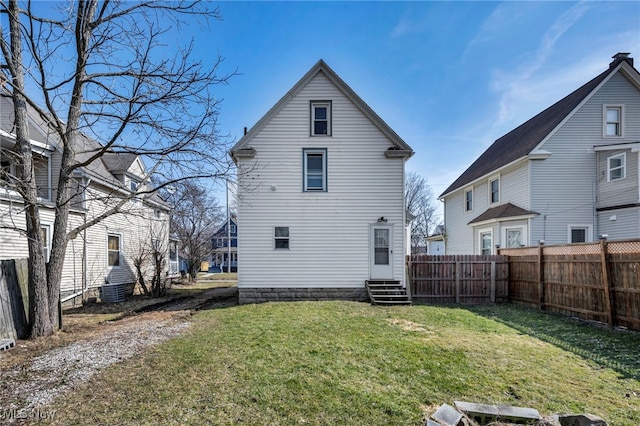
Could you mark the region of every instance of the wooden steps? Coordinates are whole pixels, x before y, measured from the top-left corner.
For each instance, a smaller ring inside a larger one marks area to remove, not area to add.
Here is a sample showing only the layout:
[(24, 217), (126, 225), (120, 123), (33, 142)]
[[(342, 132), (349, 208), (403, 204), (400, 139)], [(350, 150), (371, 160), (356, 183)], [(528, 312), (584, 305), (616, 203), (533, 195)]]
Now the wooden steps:
[(412, 301), (405, 288), (402, 287), (399, 281), (395, 280), (367, 280), (365, 283), (370, 300), (373, 305), (411, 305)]

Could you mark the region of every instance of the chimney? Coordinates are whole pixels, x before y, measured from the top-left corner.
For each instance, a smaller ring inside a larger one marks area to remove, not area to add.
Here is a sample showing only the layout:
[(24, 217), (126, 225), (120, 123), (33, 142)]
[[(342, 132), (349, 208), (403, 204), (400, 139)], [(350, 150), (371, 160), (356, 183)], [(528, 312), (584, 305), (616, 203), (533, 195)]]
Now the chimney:
[(610, 64), (610, 68), (612, 68), (624, 61), (627, 61), (632, 67), (633, 65), (633, 58), (629, 57), (630, 53), (626, 52), (620, 52), (611, 57), (614, 59)]
[(248, 128), (246, 127), (244, 127), (244, 135), (246, 135), (248, 131)]

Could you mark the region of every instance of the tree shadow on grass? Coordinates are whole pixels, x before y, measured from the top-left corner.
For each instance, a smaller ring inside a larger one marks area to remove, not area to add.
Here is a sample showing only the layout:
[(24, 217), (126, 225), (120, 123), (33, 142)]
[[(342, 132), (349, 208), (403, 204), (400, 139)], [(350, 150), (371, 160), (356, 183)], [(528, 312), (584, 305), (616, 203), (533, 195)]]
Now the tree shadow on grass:
[(640, 332), (613, 329), (609, 329), (605, 326), (551, 313), (543, 313), (536, 310), (509, 304), (489, 305), (467, 307), (471, 312), (504, 324), (520, 332), (556, 346), (562, 349), (576, 354), (601, 366), (613, 369), (619, 373), (625, 378), (640, 379), (640, 358), (637, 353), (640, 348)]

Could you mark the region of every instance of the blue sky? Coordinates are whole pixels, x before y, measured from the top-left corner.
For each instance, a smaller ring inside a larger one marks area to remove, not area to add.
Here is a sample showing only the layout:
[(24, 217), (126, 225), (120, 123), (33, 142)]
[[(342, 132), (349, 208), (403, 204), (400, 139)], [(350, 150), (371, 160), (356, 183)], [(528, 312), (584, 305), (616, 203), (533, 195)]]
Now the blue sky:
[(321, 58), (417, 152), (407, 164), (407, 169), (424, 175), (437, 196), (493, 141), (552, 104), (605, 70), (616, 52), (630, 52), (640, 65), (640, 2), (495, 2), (429, 1), (425, 2), (219, 2), (224, 21), (213, 23), (207, 33), (196, 27), (193, 31), (200, 54), (213, 56), (218, 53), (226, 59), (221, 70), (231, 71), (237, 67), (239, 74), (227, 85), (216, 90), (223, 99), (219, 124), (221, 131), (239, 140), (244, 126), (251, 127)]

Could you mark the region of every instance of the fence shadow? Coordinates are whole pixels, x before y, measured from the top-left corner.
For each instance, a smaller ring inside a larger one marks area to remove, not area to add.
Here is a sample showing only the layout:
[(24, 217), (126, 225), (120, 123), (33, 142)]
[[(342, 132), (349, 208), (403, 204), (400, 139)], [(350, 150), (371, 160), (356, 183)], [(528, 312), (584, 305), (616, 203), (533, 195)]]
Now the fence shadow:
[(640, 380), (640, 358), (636, 355), (640, 344), (640, 332), (615, 329), (610, 329), (603, 325), (574, 318), (565, 317), (558, 314), (542, 313), (536, 310), (510, 304), (506, 305), (482, 305), (465, 307), (471, 312), (501, 323), (522, 333), (536, 338), (587, 359), (601, 366), (613, 369), (625, 378)]

